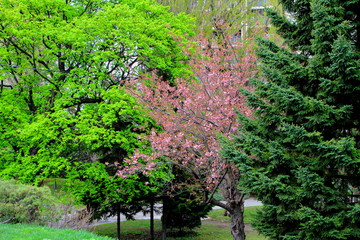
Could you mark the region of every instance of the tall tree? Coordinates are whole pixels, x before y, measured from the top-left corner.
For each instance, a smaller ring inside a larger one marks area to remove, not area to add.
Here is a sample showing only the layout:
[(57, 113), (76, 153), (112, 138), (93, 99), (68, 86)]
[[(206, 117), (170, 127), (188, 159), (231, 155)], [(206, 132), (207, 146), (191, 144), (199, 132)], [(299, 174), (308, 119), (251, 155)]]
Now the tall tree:
[[(125, 82), (145, 72), (157, 69), (160, 75), (169, 80), (186, 73), (187, 58), (182, 52), (181, 43), (186, 43), (186, 36), (191, 34), (191, 18), (181, 14), (176, 16), (164, 7), (149, 0), (124, 0), (118, 1), (96, 0), (0, 0), (0, 172), (0, 176), (16, 178), (24, 182), (38, 182), (49, 177), (71, 178), (76, 185), (84, 189), (75, 188), (76, 193), (83, 202), (95, 208), (109, 209), (119, 203), (125, 204), (136, 198), (133, 194), (151, 192), (151, 188), (143, 182), (141, 177), (121, 180), (115, 174), (118, 165), (139, 146), (138, 141), (139, 136), (146, 134), (154, 122), (144, 111), (133, 97), (120, 88)], [(155, 181), (162, 178), (154, 176), (145, 180), (155, 185)], [(99, 189), (96, 184), (105, 187)]]
[(151, 69), (158, 69), (165, 78), (171, 79), (185, 72), (186, 57), (181, 53), (179, 43), (184, 41), (187, 34), (191, 34), (188, 18), (182, 15), (175, 17), (164, 7), (147, 0), (141, 1), (67, 1), (63, 0), (11, 1), (0, 1), (0, 69), (1, 73), (0, 104), (0, 140), (1, 162), (0, 167), (2, 174), (17, 177), (25, 181), (33, 181), (35, 177), (48, 177), (56, 173), (64, 175), (76, 162), (92, 162), (98, 160), (102, 162), (112, 162), (121, 160), (136, 147), (138, 135), (143, 133), (147, 126), (152, 125), (150, 118), (146, 117), (133, 98), (119, 88), (127, 80)]
[(286, 15), (282, 15), (270, 9), (266, 11), (286, 42), (286, 46), (278, 46), (272, 42), (264, 39), (259, 40), (258, 55), (261, 61), (262, 77), (254, 80), (255, 92), (246, 92), (248, 105), (255, 111), (251, 119), (239, 113), (240, 123), (239, 134), (230, 141), (225, 141), (223, 156), (228, 160), (237, 164), (242, 174), (241, 184), (260, 199), (265, 204), (253, 225), (262, 233), (273, 239), (360, 239), (360, 204), (359, 200), (360, 184), (360, 134), (359, 130), (360, 118), (359, 17), (357, 12), (360, 7), (358, 0), (304, 0), (298, 1), (282, 0)]
[[(198, 55), (191, 63), (194, 69), (194, 79), (177, 79), (175, 84), (171, 85), (154, 76), (130, 85), (130, 91), (135, 95), (149, 108), (150, 114), (162, 127), (164, 131), (155, 131), (145, 140), (150, 142), (154, 150), (151, 155), (137, 152), (133, 157), (127, 160), (130, 165), (120, 170), (118, 174), (128, 174), (132, 171), (148, 172), (149, 174), (159, 166), (170, 165), (182, 169), (187, 175), (186, 180), (180, 182), (187, 190), (191, 189), (194, 193), (199, 194), (203, 201), (217, 205), (224, 208), (230, 213), (232, 222), (231, 231), (234, 239), (244, 239), (243, 206), (244, 196), (237, 188), (239, 177), (239, 172), (232, 163), (226, 161), (218, 155), (219, 148), (218, 139), (219, 134), (229, 136), (237, 130), (235, 107), (244, 113), (251, 114), (243, 104), (243, 96), (239, 93), (239, 88), (246, 85), (248, 78), (255, 74), (254, 67), (255, 56), (251, 55), (240, 56), (237, 54), (246, 52), (250, 47), (240, 44), (230, 47), (226, 44), (222, 45), (214, 45), (208, 49), (208, 39), (199, 40)], [(220, 188), (227, 204), (225, 204), (215, 199), (212, 194)], [(173, 187), (179, 189), (179, 182)]]
[(232, 34), (236, 35), (240, 37), (241, 31), (245, 26), (247, 24), (245, 20), (248, 16), (249, 12), (249, 8), (246, 0), (225, 0), (221, 1), (213, 0), (208, 1), (184, 0), (158, 0), (156, 1), (171, 8), (169, 10), (177, 14), (184, 12), (196, 18), (196, 24), (198, 31), (214, 38), (221, 39), (223, 40), (225, 36)]
[(211, 38), (212, 40), (216, 39), (220, 41), (226, 40), (225, 36), (233, 35), (229, 40), (235, 41), (245, 40), (254, 36), (254, 29), (257, 33), (259, 24), (265, 29), (268, 20), (264, 15), (264, 7), (268, 6), (280, 10), (281, 6), (278, 0), (156, 0), (157, 2), (170, 7), (170, 10), (176, 14), (184, 12), (196, 18), (196, 22), (197, 32), (204, 34)]

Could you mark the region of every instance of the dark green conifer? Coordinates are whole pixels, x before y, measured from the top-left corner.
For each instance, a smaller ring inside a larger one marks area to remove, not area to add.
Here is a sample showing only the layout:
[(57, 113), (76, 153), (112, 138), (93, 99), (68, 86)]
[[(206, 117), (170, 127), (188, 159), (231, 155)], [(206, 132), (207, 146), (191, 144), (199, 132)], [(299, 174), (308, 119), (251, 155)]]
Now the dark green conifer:
[(284, 15), (269, 9), (267, 11), (274, 25), (278, 28), (278, 32), (285, 40), (285, 46), (278, 46), (273, 42), (263, 39), (259, 40), (258, 54), (263, 77), (252, 81), (255, 87), (255, 92), (246, 92), (249, 106), (255, 111), (251, 118), (239, 115), (241, 126), (238, 136), (225, 144), (223, 154), (226, 158), (236, 162), (242, 172), (242, 188), (256, 195), (264, 204), (263, 210), (258, 214), (254, 225), (262, 233), (273, 239), (360, 239), (360, 116), (359, 26), (359, 0), (282, 0), (285, 11)]

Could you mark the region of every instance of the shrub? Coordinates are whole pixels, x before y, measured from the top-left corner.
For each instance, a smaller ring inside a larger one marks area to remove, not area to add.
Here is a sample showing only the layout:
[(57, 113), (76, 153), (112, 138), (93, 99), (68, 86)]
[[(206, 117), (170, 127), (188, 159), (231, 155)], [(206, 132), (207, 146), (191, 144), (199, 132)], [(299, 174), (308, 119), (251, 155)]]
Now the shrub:
[(171, 229), (178, 229), (180, 234), (186, 229), (191, 230), (197, 227), (201, 227), (201, 218), (207, 217), (207, 213), (213, 208), (210, 204), (204, 204), (195, 199), (189, 199), (192, 197), (188, 194), (184, 193), (176, 196), (177, 197), (167, 199), (168, 209), (168, 215), (166, 223), (167, 227)]
[(50, 189), (47, 187), (36, 187), (19, 183), (14, 180), (0, 180), (0, 222), (21, 223), (37, 223), (42, 224), (54, 217), (55, 203), (55, 199), (52, 197)]
[(91, 224), (93, 211), (88, 209), (85, 207), (79, 209), (75, 207), (70, 202), (66, 204), (60, 204), (57, 208), (58, 211), (54, 213), (54, 220), (49, 221), (46, 225), (49, 227), (56, 228), (63, 228), (80, 229), (84, 229), (88, 230), (92, 229), (92, 225)]

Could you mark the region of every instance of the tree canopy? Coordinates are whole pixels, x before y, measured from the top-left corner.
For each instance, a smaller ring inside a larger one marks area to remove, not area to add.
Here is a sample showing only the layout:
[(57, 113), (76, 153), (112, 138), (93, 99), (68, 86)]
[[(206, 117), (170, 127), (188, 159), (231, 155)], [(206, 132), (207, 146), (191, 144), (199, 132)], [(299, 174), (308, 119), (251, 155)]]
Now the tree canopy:
[(122, 89), (125, 82), (155, 69), (165, 79), (170, 81), (176, 77), (187, 74), (187, 57), (182, 51), (187, 43), (186, 37), (192, 34), (192, 18), (181, 14), (175, 16), (164, 7), (149, 0), (133, 1), (71, 0), (0, 0), (0, 176), (17, 179), (23, 182), (37, 183), (49, 177), (69, 178), (79, 188), (74, 188), (75, 193), (82, 202), (93, 205), (96, 210), (108, 211), (116, 203), (126, 204), (140, 195), (155, 191), (156, 181), (168, 179), (167, 173), (143, 178), (141, 174), (125, 179), (115, 176), (117, 168), (125, 157), (130, 156), (139, 145), (138, 138), (156, 125), (139, 104), (136, 99)]
[(359, 126), (360, 122), (359, 43), (359, 19), (358, 15), (359, 1), (345, 0), (325, 0), (321, 1), (305, 0), (298, 1), (282, 0), (285, 15), (268, 8), (267, 12), (279, 33), (286, 40), (286, 46), (278, 46), (267, 39), (260, 39), (258, 53), (263, 77), (252, 80), (255, 92), (246, 92), (248, 105), (255, 111), (251, 118), (239, 114), (240, 124), (239, 133), (231, 141), (225, 141), (223, 155), (227, 159), (236, 163), (241, 171), (241, 186), (254, 194), (265, 204), (254, 223), (258, 230), (272, 239), (360, 239), (360, 206), (359, 202), (360, 182), (360, 141)]
[[(247, 41), (264, 30), (269, 31), (268, 19), (264, 15), (264, 7), (271, 7), (275, 9), (282, 10), (278, 0), (220, 0), (166, 0), (156, 0), (157, 2), (170, 7), (170, 10), (176, 14), (182, 13), (184, 12), (196, 18), (197, 33), (207, 36), (212, 41), (216, 39), (219, 43), (225, 41)], [(227, 38), (231, 35), (231, 38)]]
[(184, 12), (196, 18), (196, 24), (200, 32), (211, 33), (215, 33), (228, 35), (229, 32), (234, 33), (238, 32), (246, 23), (244, 21), (249, 12), (250, 6), (245, 0), (225, 0), (219, 1), (213, 0), (207, 1), (185, 0), (157, 0), (157, 2), (170, 7), (170, 11), (171, 11), (177, 14)]

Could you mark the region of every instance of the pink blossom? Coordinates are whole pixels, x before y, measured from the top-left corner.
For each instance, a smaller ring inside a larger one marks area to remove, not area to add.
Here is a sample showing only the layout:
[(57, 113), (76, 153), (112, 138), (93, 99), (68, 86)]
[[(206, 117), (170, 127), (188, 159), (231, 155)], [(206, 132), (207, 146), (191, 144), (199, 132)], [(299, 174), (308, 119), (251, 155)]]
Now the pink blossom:
[[(194, 69), (194, 77), (199, 80), (190, 81), (186, 79), (176, 79), (176, 85), (171, 86), (153, 73), (151, 77), (145, 80), (152, 80), (153, 86), (146, 85), (141, 78), (129, 83), (129, 91), (148, 107), (150, 115), (163, 127), (164, 131), (159, 133), (153, 130), (149, 136), (142, 137), (140, 141), (150, 141), (154, 151), (150, 156), (137, 152), (130, 158), (124, 161), (129, 167), (119, 170), (123, 176), (134, 171), (139, 171), (145, 174), (149, 174), (158, 167), (156, 163), (159, 157), (166, 157), (171, 163), (191, 168), (202, 176), (206, 176), (201, 184), (204, 189), (211, 189), (221, 177), (227, 167), (232, 165), (219, 156), (220, 146), (217, 139), (219, 134), (229, 137), (237, 131), (238, 124), (236, 118), (235, 109), (251, 117), (251, 112), (244, 104), (244, 97), (240, 93), (239, 89), (246, 86), (247, 82), (255, 73), (255, 57), (249, 54), (239, 59), (236, 51), (250, 51), (242, 44), (238, 44), (232, 48), (226, 47), (198, 49), (199, 54), (208, 58), (195, 58), (191, 64)], [(202, 45), (207, 46), (207, 40), (201, 39)], [(137, 86), (139, 91), (134, 90), (133, 86)], [(140, 164), (139, 158), (146, 164)]]

